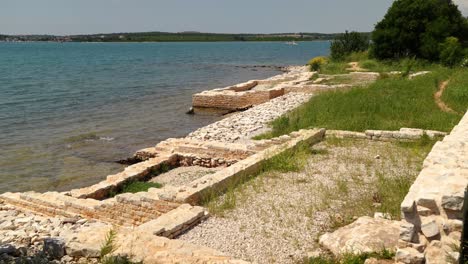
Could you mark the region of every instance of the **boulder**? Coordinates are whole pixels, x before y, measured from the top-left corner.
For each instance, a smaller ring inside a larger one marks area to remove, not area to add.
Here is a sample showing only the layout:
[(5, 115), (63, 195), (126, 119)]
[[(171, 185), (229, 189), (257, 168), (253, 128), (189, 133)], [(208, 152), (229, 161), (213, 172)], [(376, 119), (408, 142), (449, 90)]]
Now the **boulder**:
[(400, 232), (400, 222), (380, 218), (376, 219), (367, 216), (360, 218), (353, 223), (347, 226), (341, 228), (332, 233), (328, 233), (321, 236), (319, 242), (337, 256), (347, 252), (357, 253), (370, 252), (379, 252), (384, 248), (393, 250), (397, 246)]
[(61, 259), (65, 254), (65, 240), (61, 238), (45, 238), (44, 241), (43, 252), (51, 259)]
[(0, 255), (4, 254), (11, 255), (16, 255), (17, 250), (16, 247), (10, 244), (5, 244), (7, 245), (0, 245)]
[(78, 232), (71, 230), (66, 231), (61, 233), (61, 237), (63, 237), (65, 242), (65, 248), (67, 255), (76, 258), (80, 257), (93, 258), (99, 257), (101, 248), (104, 242), (107, 235), (112, 228), (112, 226), (110, 225), (100, 223), (96, 223), (88, 227), (84, 227)]

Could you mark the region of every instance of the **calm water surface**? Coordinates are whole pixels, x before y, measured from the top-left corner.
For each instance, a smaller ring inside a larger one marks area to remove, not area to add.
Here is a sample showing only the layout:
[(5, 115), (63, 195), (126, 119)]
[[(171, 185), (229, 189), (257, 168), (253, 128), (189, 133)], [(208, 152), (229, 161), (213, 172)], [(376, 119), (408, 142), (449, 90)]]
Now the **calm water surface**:
[(123, 168), (114, 161), (129, 157), (138, 149), (151, 146), (169, 137), (180, 137), (200, 127), (216, 121), (218, 116), (185, 115), (185, 111), (191, 106), (191, 94), (207, 89), (222, 87), (252, 79), (265, 78), (279, 73), (275, 69), (247, 67), (257, 65), (303, 65), (311, 57), (328, 54), (329, 42), (304, 42), (297, 46), (289, 46), (282, 43), (233, 42), (229, 43), (23, 43), (0, 43), (0, 192), (32, 190), (65, 190), (95, 183)]

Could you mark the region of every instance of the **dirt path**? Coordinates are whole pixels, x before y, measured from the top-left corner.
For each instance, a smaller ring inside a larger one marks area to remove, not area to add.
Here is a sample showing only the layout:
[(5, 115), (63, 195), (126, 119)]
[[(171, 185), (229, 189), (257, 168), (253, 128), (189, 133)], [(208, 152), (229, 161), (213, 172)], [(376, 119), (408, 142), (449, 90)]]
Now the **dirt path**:
[(349, 71), (366, 71), (368, 70), (360, 67), (358, 62), (351, 62), (347, 64), (350, 66), (350, 67), (345, 70)]
[(446, 80), (439, 85), (439, 90), (434, 94), (434, 98), (436, 103), (441, 110), (448, 113), (452, 113), (457, 114), (457, 112), (452, 109), (443, 102), (441, 98), (443, 94), (443, 93), (447, 87), (449, 82), (449, 80)]

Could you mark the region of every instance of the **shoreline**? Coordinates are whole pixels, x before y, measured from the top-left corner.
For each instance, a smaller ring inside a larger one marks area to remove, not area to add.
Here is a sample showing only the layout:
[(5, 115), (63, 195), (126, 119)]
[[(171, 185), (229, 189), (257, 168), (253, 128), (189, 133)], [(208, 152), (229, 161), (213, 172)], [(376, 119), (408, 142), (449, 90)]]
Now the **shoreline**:
[[(351, 73), (347, 76), (356, 81), (351, 84), (320, 84), (322, 80), (310, 78), (315, 74), (305, 66), (289, 67), (288, 72), (262, 80), (253, 80), (242, 84), (200, 92), (204, 96), (218, 98), (229, 98), (223, 102), (239, 101), (235, 107), (251, 104), (247, 110), (233, 113), (218, 121), (198, 129), (181, 138), (169, 138), (152, 147), (140, 150), (134, 155), (138, 162), (94, 185), (65, 192), (46, 192), (4, 193), (0, 195), (0, 214), (7, 219), (0, 228), (5, 235), (2, 242), (10, 244), (10, 256), (45, 253), (62, 263), (79, 263), (84, 260), (95, 261), (99, 256), (99, 246), (111, 229), (117, 232), (117, 239), (121, 244), (115, 254), (129, 255), (137, 261), (153, 262), (163, 255), (165, 261), (182, 260), (222, 260), (226, 263), (243, 263), (235, 259), (249, 257), (224, 248), (223, 244), (211, 244), (199, 239), (214, 230), (214, 234), (237, 234), (235, 225), (218, 221), (208, 202), (217, 197), (223, 199), (223, 193), (229, 194), (229, 189), (258, 173), (266, 172), (265, 162), (285, 154), (290, 156), (301, 147), (318, 145), (328, 137), (347, 138), (359, 141), (365, 149), (372, 142), (383, 142), (378, 145), (422, 139), (426, 134), (433, 139), (447, 134), (437, 131), (403, 128), (398, 131), (368, 130), (364, 133), (319, 129), (304, 129), (269, 139), (256, 140), (252, 137), (268, 130), (270, 122), (300, 106), (316, 94), (325, 91), (335, 91), (369, 83), (377, 78), (377, 73)], [(467, 121), (466, 116), (441, 143), (436, 144), (430, 153), (437, 153), (441, 144), (449, 146), (459, 133), (463, 133)], [(314, 248), (304, 248), (303, 251), (282, 251), (283, 260), (299, 259)], [(277, 188), (287, 194), (273, 194), (274, 205), (282, 196), (287, 209), (289, 188)], [(130, 191), (125, 189), (134, 183), (154, 184), (147, 188)], [(62, 249), (62, 254), (56, 255), (47, 249), (50, 243)], [(367, 157), (369, 161), (381, 161), (381, 156), (371, 152)], [(319, 242), (327, 247), (326, 237), (330, 234), (323, 234)], [(258, 212), (252, 209), (255, 204), (253, 200), (246, 208), (248, 212)], [(34, 224), (40, 226), (40, 231), (28, 232)], [(29, 247), (24, 253), (17, 253), (24, 243)], [(297, 184), (295, 174), (291, 174), (291, 184)], [(395, 226), (395, 239), (397, 236), (399, 222), (393, 222)], [(245, 221), (251, 222), (252, 217), (245, 213)], [(256, 206), (261, 208), (264, 204), (261, 198)], [(165, 185), (156, 187), (159, 178)], [(324, 156), (324, 162), (336, 162)], [(274, 241), (264, 245), (280, 244)], [(229, 230), (231, 226), (235, 226), (233, 233)], [(128, 248), (128, 242), (136, 247)], [(235, 241), (239, 238), (235, 237), (228, 238)], [(284, 181), (277, 183), (284, 187)], [(430, 161), (430, 154), (425, 161)], [(304, 190), (311, 190), (306, 186)]]

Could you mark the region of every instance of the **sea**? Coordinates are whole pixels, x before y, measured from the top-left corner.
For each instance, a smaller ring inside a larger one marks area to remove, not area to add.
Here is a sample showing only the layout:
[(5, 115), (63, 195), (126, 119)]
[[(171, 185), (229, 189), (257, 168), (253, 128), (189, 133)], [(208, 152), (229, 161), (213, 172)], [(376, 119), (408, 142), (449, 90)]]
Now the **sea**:
[(304, 65), (311, 57), (329, 54), (329, 41), (316, 42), (300, 42), (296, 45), (287, 45), (282, 42), (222, 42), (200, 43), (19, 43), (0, 42), (0, 192), (35, 191), (64, 191), (97, 183), (109, 175), (121, 171), (124, 167), (116, 161), (128, 158), (139, 149), (153, 146), (169, 137), (182, 137), (190, 132), (220, 119), (219, 115), (189, 115), (185, 112), (190, 108), (192, 94), (208, 89), (219, 88), (253, 79), (262, 79), (281, 73), (276, 67), (258, 67), (271, 66)]

